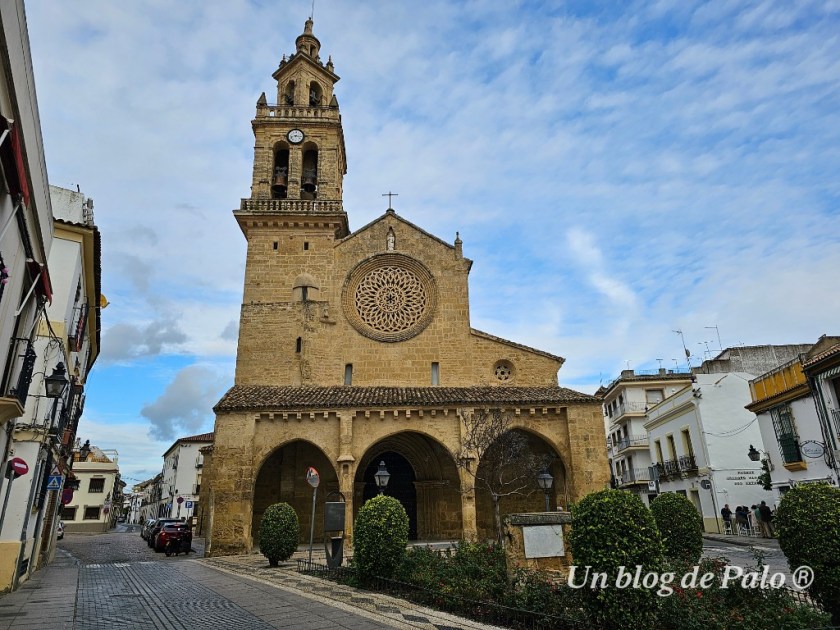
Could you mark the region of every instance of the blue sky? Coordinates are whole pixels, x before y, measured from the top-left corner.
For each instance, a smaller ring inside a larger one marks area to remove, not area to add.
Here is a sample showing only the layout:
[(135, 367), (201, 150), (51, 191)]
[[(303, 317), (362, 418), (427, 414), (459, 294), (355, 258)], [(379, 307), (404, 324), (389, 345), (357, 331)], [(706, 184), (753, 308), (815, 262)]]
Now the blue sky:
[[(643, 369), (685, 361), (678, 328), (697, 364), (708, 348), (717, 349), (716, 325), (723, 345), (814, 342), (821, 333), (837, 333), (840, 305), (836, 271), (840, 266), (840, 5), (836, 2), (520, 2), (500, 0), (402, 2), (317, 0), (314, 31), (335, 64), (348, 156), (344, 203), (354, 230), (383, 213), (387, 204), (380, 194), (393, 189), (397, 212), (447, 241), (459, 231), (472, 266), (470, 293), (474, 327), (567, 357), (559, 384), (589, 392), (627, 366)], [(249, 192), (253, 144), (250, 123), (259, 94), (276, 90), (270, 74), (293, 45), (311, 8), (308, 0), (277, 2), (132, 3), (29, 0), (27, 12), (49, 177), (53, 185), (80, 189), (95, 200), (95, 217), (103, 235), (103, 290), (112, 304), (103, 312), (103, 353), (92, 375), (80, 435), (104, 448), (118, 448), (124, 474), (133, 481), (159, 473), (162, 453), (176, 437), (212, 430), (212, 405), (231, 383), (246, 244), (230, 213)]]

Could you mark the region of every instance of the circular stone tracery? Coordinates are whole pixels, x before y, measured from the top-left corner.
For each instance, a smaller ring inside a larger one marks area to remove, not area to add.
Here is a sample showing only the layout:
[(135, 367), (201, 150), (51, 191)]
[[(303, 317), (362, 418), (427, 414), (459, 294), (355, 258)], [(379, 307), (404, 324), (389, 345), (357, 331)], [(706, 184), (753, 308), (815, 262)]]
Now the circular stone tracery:
[(355, 328), (364, 335), (377, 340), (392, 342), (408, 339), (422, 331), (432, 318), (436, 300), (436, 291), (431, 273), (419, 262), (404, 255), (384, 254), (364, 261), (352, 271), (344, 288), (343, 302), (346, 315)]

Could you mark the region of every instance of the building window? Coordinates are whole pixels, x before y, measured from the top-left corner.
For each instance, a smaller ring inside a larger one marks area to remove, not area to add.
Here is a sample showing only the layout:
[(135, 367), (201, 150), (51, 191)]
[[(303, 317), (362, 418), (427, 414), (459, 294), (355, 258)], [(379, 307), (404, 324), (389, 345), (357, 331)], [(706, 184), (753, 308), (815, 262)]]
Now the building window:
[(433, 362), (431, 365), (431, 383), (434, 387), (439, 385), (439, 363)]
[(656, 405), (664, 399), (664, 390), (658, 389), (652, 390), (646, 390), (645, 393), (647, 406), (650, 407)]
[(779, 446), (780, 453), (785, 463), (801, 462), (802, 458), (792, 410), (789, 406), (785, 405), (771, 409), (771, 414), (774, 430)]
[(73, 521), (76, 519), (77, 507), (75, 506), (71, 507), (65, 506), (62, 510), (61, 515), (61, 519), (65, 521)]
[(92, 478), (89, 483), (88, 493), (100, 493), (104, 492), (104, 488), (105, 478)]
[(273, 250), (277, 251), (279, 246), (279, 245), (278, 241), (274, 241), (273, 244)]
[(352, 364), (345, 364), (344, 381), (344, 385), (348, 386), (353, 384), (352, 383), (353, 368)]
[(296, 340), (296, 353), (301, 353), (302, 349), (302, 339), (303, 338), (299, 337)]
[(84, 520), (99, 520), (100, 516), (101, 506), (96, 506), (94, 507), (86, 507), (84, 511)]
[(303, 245), (303, 249), (306, 251), (310, 250), (309, 249), (309, 242), (304, 242)]

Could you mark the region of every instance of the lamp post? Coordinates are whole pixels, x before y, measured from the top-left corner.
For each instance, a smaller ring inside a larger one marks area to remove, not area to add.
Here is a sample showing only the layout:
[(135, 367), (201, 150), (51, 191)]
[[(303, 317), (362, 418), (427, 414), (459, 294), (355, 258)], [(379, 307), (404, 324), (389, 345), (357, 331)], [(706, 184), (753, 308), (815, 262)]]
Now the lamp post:
[(550, 491), (552, 487), (554, 479), (547, 469), (537, 476), (537, 482), (540, 488), (544, 491), (545, 497), (545, 511), (550, 512)]
[(79, 462), (85, 462), (91, 451), (90, 443), (87, 439), (86, 442), (80, 447), (79, 452)]
[(384, 461), (380, 461), (378, 469), (374, 476), (376, 484), (379, 489), (379, 495), (384, 494), (385, 489), (387, 486), (391, 475), (387, 470)]
[(751, 444), (749, 448), (748, 455), (749, 459), (754, 462), (758, 462), (760, 459), (760, 451), (758, 450)]
[(61, 361), (55, 367), (51, 376), (45, 376), (44, 380), (46, 397), (50, 398), (56, 398), (60, 397), (65, 387), (68, 383), (65, 366)]

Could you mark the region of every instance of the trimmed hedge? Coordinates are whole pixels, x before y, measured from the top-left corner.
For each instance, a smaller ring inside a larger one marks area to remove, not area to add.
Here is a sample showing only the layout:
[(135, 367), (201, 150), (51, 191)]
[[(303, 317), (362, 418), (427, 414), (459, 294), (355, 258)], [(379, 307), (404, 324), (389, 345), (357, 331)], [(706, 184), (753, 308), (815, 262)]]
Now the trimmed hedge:
[(840, 625), (840, 489), (821, 483), (798, 485), (784, 494), (773, 521), (777, 531), (781, 549), (787, 558), (791, 571), (805, 564), (814, 570), (814, 580), (808, 591), (823, 607), (830, 614), (835, 625)]
[(259, 536), (259, 544), (261, 553), (268, 558), (270, 566), (276, 567), (280, 561), (288, 560), (297, 548), (300, 528), (298, 518), (293, 508), (288, 503), (276, 503), (267, 508), (261, 520)]
[(363, 581), (371, 577), (390, 578), (400, 566), (406, 553), (409, 528), (409, 520), (404, 508), (398, 500), (392, 497), (381, 495), (370, 499), (360, 509), (354, 526), (353, 539), (353, 561)]
[(665, 556), (672, 560), (693, 565), (697, 563), (702, 555), (703, 543), (702, 535), (703, 529), (701, 517), (690, 500), (681, 494), (673, 493), (665, 493), (658, 496), (651, 504), (650, 510), (660, 534), (663, 543)]
[[(590, 616), (596, 626), (606, 628), (655, 627), (659, 599), (655, 592), (645, 589), (618, 589), (614, 587), (621, 566), (625, 567), (625, 571), (634, 571), (637, 565), (642, 566), (642, 573), (663, 570), (663, 549), (659, 533), (650, 511), (635, 494), (619, 490), (604, 490), (586, 496), (572, 508), (572, 524), (569, 539), (574, 564), (577, 568), (573, 583), (580, 584), (587, 580), (582, 590)], [(590, 588), (593, 573), (607, 574), (607, 588)]]

